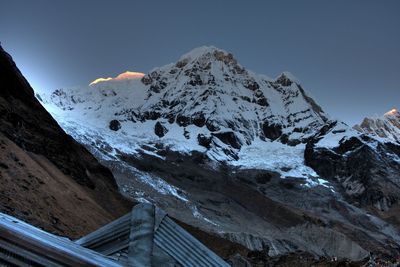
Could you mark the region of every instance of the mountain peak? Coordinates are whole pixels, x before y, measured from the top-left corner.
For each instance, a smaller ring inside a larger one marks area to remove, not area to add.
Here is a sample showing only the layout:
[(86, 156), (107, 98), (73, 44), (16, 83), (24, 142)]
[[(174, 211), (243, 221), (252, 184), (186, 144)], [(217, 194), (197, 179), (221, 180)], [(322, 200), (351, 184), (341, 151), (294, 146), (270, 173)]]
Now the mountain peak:
[(393, 108), (382, 116), (378, 117), (370, 118), (365, 118), (360, 125), (355, 125), (354, 128), (359, 131), (369, 134), (384, 138), (388, 138), (390, 140), (400, 143), (400, 115), (399, 111), (395, 108)]
[(291, 73), (287, 71), (284, 71), (275, 79), (277, 83), (278, 83), (284, 86), (289, 86), (293, 83), (295, 83), (299, 84), (300, 83), (298, 79)]
[(234, 58), (233, 54), (226, 51), (218, 48), (214, 46), (202, 46), (197, 48), (196, 48), (185, 54), (181, 57), (177, 63), (177, 67), (182, 67), (189, 63), (202, 63), (203, 65), (207, 63), (220, 61), (227, 65), (236, 66), (238, 65), (237, 60)]
[(385, 117), (392, 116), (400, 116), (400, 115), (399, 111), (395, 108), (392, 109), (384, 114)]
[(214, 46), (202, 46), (195, 48), (190, 51), (182, 56), (181, 56), (180, 60), (185, 59), (192, 59), (192, 60), (203, 56), (208, 54), (212, 54), (216, 51), (227, 53), (227, 52)]

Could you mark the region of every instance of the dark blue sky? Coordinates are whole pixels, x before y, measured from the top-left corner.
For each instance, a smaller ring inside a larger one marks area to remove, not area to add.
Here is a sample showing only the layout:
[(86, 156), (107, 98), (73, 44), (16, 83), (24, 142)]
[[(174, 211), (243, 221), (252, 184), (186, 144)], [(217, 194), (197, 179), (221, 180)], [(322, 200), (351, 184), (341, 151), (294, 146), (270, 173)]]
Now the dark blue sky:
[(337, 0), (247, 1), (189, 1), (165, 0), (155, 1), (82, 1), (40, 0), (32, 1), (0, 0), (0, 40), (5, 49), (11, 53), (17, 64), (34, 87), (45, 89), (53, 89), (64, 86), (88, 84), (92, 80), (101, 76), (114, 76), (126, 70), (147, 72), (155, 67), (176, 61), (181, 55), (198, 46), (213, 45), (233, 53), (241, 64), (252, 71), (274, 77), (283, 71), (290, 71), (302, 81), (303, 86), (332, 117), (341, 119), (351, 124), (358, 122), (365, 116), (381, 114), (394, 107), (400, 107), (400, 1)]

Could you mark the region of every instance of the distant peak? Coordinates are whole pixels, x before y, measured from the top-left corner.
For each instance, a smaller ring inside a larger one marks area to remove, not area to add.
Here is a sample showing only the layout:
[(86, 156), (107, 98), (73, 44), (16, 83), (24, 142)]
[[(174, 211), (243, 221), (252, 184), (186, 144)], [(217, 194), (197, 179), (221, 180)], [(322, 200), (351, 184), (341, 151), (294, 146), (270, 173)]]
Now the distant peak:
[(392, 109), (384, 114), (384, 116), (396, 116), (394, 115), (400, 116), (400, 115), (397, 109), (395, 108)]
[(141, 78), (146, 74), (139, 72), (126, 71), (113, 78), (112, 77), (104, 78), (103, 77), (99, 78), (96, 79), (89, 84), (91, 86), (95, 85), (102, 82), (111, 81), (124, 80), (135, 79), (139, 79)]

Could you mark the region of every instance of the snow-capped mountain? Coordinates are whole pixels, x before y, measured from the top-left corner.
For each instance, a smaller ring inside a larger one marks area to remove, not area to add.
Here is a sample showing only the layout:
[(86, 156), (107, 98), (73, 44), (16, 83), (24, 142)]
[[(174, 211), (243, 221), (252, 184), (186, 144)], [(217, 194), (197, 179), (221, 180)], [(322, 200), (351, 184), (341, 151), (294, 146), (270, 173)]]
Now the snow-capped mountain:
[[(81, 121), (105, 131), (105, 125), (110, 125), (111, 129), (106, 129), (111, 138), (129, 136), (137, 145), (126, 144), (130, 152), (138, 146), (161, 143), (173, 150), (190, 152), (195, 150), (207, 153), (209, 157), (221, 161), (229, 161), (233, 164), (249, 167), (248, 164), (267, 169), (281, 169), (282, 174), (288, 176), (305, 176), (314, 173), (302, 164), (304, 144), (316, 131), (324, 125), (328, 117), (318, 105), (308, 96), (294, 76), (286, 72), (273, 79), (245, 70), (231, 54), (213, 47), (200, 47), (183, 56), (176, 64), (171, 64), (155, 69), (140, 79), (131, 79), (100, 82), (92, 86), (56, 90), (50, 95), (41, 94), (42, 101), (48, 109), (62, 121)], [(268, 161), (262, 156), (266, 152), (275, 151), (276, 160)], [(116, 143), (113, 147), (124, 150), (121, 146)], [(291, 158), (293, 162), (286, 162), (287, 158)], [(285, 155), (279, 155), (283, 148)]]
[[(377, 250), (381, 253), (391, 253), (400, 247), (400, 236), (395, 227), (400, 226), (400, 216), (392, 215), (399, 208), (400, 182), (400, 147), (395, 143), (359, 132), (339, 121), (333, 121), (307, 93), (297, 78), (286, 71), (274, 79), (248, 71), (229, 53), (214, 47), (199, 47), (181, 57), (177, 62), (153, 70), (143, 76), (120, 79), (104, 79), (87, 86), (58, 89), (51, 93), (38, 92), (37, 97), (67, 133), (86, 146), (100, 161), (111, 169), (123, 193), (136, 200), (154, 202), (182, 221), (237, 242), (253, 250), (267, 250), (268, 254), (275, 255), (300, 249), (315, 255), (325, 255), (356, 259), (366, 256), (368, 251)], [(389, 218), (393, 226), (381, 220)]]
[(365, 118), (361, 124), (353, 126), (355, 129), (362, 132), (383, 138), (386, 138), (395, 142), (400, 143), (400, 112), (396, 109), (392, 109), (384, 114), (384, 115), (380, 117), (370, 118)]

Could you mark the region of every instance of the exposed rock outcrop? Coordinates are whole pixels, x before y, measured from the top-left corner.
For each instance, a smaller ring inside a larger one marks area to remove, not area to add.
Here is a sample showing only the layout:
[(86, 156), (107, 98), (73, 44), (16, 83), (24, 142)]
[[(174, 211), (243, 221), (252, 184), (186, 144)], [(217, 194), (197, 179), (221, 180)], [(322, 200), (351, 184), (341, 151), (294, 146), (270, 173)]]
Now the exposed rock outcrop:
[(168, 129), (163, 125), (159, 122), (157, 121), (154, 128), (154, 131), (157, 136), (161, 138), (162, 137), (168, 132)]
[(372, 118), (365, 118), (360, 125), (354, 125), (354, 129), (364, 133), (369, 134), (383, 138), (387, 138), (389, 140), (396, 142), (400, 144), (400, 114), (398, 110), (394, 108), (387, 112), (383, 116)]
[(121, 127), (121, 125), (119, 121), (117, 120), (111, 120), (109, 124), (109, 128), (114, 131), (118, 131)]
[[(340, 184), (343, 191), (351, 202), (362, 207), (372, 207), (380, 211), (388, 211), (393, 207), (398, 206), (400, 191), (400, 165), (398, 160), (400, 157), (400, 146), (393, 143), (383, 143), (376, 140), (369, 136), (362, 134), (358, 136), (349, 137), (345, 136), (335, 145), (331, 147), (321, 146), (318, 142), (324, 142), (328, 134), (335, 134), (336, 121), (328, 124), (307, 143), (305, 151), (305, 163), (317, 171), (322, 177)], [(400, 222), (400, 216), (395, 216), (397, 221)]]

